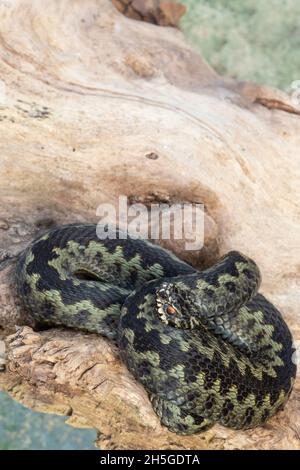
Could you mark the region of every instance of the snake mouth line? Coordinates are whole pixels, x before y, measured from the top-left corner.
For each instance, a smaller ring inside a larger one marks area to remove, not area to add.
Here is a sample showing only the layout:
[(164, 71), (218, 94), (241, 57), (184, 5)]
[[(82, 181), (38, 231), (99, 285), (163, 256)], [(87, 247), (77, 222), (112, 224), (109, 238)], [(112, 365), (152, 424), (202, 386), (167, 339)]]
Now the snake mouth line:
[(83, 268), (80, 268), (73, 272), (74, 278), (75, 276), (78, 280), (91, 281), (96, 281), (100, 282), (101, 280), (97, 274), (93, 272)]

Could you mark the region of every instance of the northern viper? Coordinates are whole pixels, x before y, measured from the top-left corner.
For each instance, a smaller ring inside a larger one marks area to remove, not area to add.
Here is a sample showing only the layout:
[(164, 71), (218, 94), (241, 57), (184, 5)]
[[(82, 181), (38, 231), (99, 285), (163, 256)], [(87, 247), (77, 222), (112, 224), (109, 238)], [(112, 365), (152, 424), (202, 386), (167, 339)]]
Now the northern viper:
[(117, 341), (124, 362), (135, 377), (147, 390), (154, 409), (163, 424), (175, 433), (190, 434), (204, 430), (216, 422), (237, 429), (244, 429), (262, 424), (286, 403), (293, 385), (296, 369), (292, 356), (294, 351), (290, 332), (279, 311), (262, 295), (258, 293), (260, 278), (258, 267), (251, 259), (235, 251), (230, 252), (207, 270), (198, 271), (162, 248), (142, 239), (98, 239), (95, 224), (74, 224), (51, 230), (36, 240), (23, 252), (18, 261), (16, 274), (18, 289), (25, 305), (33, 317), (40, 322), (95, 332)]

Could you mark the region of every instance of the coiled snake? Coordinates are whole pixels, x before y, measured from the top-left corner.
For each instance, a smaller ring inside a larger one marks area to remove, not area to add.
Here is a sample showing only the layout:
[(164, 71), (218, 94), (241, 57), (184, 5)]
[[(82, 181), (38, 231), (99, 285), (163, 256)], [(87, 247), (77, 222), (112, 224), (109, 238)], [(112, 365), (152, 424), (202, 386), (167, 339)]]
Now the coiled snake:
[(182, 434), (191, 434), (204, 430), (216, 422), (237, 429), (243, 429), (260, 425), (284, 405), (291, 391), (297, 367), (292, 360), (293, 350), (291, 334), (279, 311), (259, 293), (260, 275), (255, 262), (237, 252), (230, 252), (209, 269), (200, 272), (160, 247), (140, 239), (98, 239), (95, 224), (76, 224), (53, 229), (33, 242), (20, 256), (16, 273), (18, 289), (25, 305), (33, 317), (40, 322), (95, 332), (117, 341), (123, 361), (138, 381), (146, 388), (155, 411), (162, 421), (171, 431)]

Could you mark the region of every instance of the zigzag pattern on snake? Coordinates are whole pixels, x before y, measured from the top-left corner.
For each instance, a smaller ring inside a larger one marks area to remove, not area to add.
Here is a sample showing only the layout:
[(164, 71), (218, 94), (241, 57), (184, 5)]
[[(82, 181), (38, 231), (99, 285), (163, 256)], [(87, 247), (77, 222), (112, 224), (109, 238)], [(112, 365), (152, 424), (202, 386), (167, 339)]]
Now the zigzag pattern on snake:
[(252, 260), (237, 252), (230, 252), (209, 269), (198, 271), (168, 251), (141, 239), (122, 238), (100, 240), (97, 236), (95, 224), (75, 224), (54, 229), (39, 237), (23, 252), (18, 261), (16, 275), (18, 289), (25, 306), (36, 321), (52, 325), (61, 325), (104, 335), (118, 343), (122, 359), (134, 376), (147, 390), (154, 409), (164, 425), (174, 432), (181, 434), (190, 434), (203, 431), (215, 423), (237, 429), (245, 429), (262, 424), (285, 404), (291, 392), (296, 372), (292, 356), (294, 351), (290, 332), (280, 313), (263, 295), (259, 294), (260, 276), (258, 268)]

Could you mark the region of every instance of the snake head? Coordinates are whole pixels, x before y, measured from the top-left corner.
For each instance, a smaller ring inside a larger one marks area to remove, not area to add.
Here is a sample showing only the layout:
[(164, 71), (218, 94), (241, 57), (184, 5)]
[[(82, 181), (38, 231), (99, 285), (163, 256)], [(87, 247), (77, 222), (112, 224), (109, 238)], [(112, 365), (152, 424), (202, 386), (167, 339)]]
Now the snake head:
[(187, 299), (185, 294), (187, 294), (186, 289), (172, 283), (164, 282), (156, 289), (156, 300), (157, 312), (159, 317), (163, 323), (174, 326), (178, 328), (187, 329), (193, 328), (193, 317), (189, 311)]

